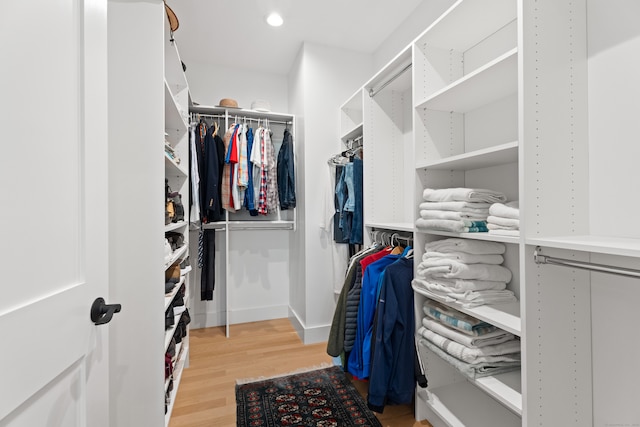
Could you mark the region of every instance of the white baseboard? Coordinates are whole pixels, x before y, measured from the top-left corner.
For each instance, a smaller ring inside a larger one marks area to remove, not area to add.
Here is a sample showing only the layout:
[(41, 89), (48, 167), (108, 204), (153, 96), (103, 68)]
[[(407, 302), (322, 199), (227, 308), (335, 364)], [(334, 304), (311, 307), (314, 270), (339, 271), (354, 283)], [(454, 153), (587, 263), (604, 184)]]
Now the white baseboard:
[[(229, 313), (230, 324), (236, 324), (275, 319), (286, 318), (288, 314), (288, 306), (271, 306), (269, 307), (262, 307), (246, 309), (234, 310)], [(194, 329), (222, 326), (226, 326), (226, 313), (223, 311), (208, 311), (204, 313), (192, 313), (192, 322), (189, 328)]]
[(289, 319), (301, 340), (305, 344), (312, 344), (327, 341), (331, 325), (324, 325), (311, 327), (307, 327), (302, 321), (294, 310), (289, 306)]

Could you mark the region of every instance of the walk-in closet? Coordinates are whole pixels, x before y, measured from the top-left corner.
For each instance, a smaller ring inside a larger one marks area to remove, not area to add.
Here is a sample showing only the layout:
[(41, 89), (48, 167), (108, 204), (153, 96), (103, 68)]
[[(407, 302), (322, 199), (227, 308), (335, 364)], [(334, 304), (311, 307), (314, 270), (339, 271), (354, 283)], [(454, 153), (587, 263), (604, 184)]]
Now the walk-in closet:
[(304, 2), (292, 0), (146, 0), (8, 1), (1, 84), (5, 156), (0, 169), (6, 189), (6, 285), (0, 307), (5, 377), (0, 386), (0, 427), (256, 426), (487, 427), (640, 427), (640, 375), (634, 364), (640, 357), (634, 306), (640, 298), (640, 233), (632, 220), (640, 205), (633, 190), (638, 173), (640, 122), (640, 2), (629, 0), (371, 0)]

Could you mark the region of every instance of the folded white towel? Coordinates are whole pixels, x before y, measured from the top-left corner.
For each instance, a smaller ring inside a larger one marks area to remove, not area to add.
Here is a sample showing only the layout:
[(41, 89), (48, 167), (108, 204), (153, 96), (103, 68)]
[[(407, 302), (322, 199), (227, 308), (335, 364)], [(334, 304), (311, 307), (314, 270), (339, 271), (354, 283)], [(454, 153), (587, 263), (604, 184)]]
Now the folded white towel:
[(419, 288), (424, 295), (436, 300), (447, 303), (456, 303), (465, 308), (473, 308), (485, 305), (495, 305), (518, 302), (512, 291), (508, 290), (496, 291), (468, 291), (463, 294), (456, 294), (453, 290), (439, 288), (432, 283), (426, 281), (423, 286), (414, 283), (414, 289)]
[(426, 219), (420, 218), (416, 220), (416, 227), (420, 229), (431, 230), (437, 230), (455, 232), (460, 233), (469, 231), (469, 228), (462, 221), (448, 220)]
[(420, 210), (420, 217), (424, 219), (434, 219), (455, 220), (487, 221), (487, 215), (483, 213), (466, 212), (452, 211), (430, 210)]
[(500, 225), (493, 223), (489, 223), (488, 222), (487, 227), (489, 230), (519, 230), (519, 227), (507, 226)]
[(513, 230), (497, 229), (491, 230), (490, 228), (489, 233), (490, 234), (505, 236), (509, 236), (518, 237), (520, 236), (520, 231), (518, 230)]
[(471, 348), (455, 342), (436, 333), (422, 326), (418, 331), (422, 336), (438, 346), (449, 354), (459, 359), (468, 363), (472, 363), (490, 362), (493, 357), (500, 357), (499, 361), (503, 358), (507, 358), (511, 360), (520, 360), (520, 340), (513, 339), (504, 343), (488, 346), (476, 348)]
[(419, 208), (421, 210), (430, 210), (453, 211), (469, 213), (476, 213), (488, 216), (491, 203), (482, 203), (459, 201), (451, 201), (449, 202), (424, 202), (420, 203)]
[(457, 292), (463, 292), (469, 290), (473, 290), (477, 291), (482, 290), (499, 290), (506, 289), (506, 282), (479, 280), (451, 279), (424, 277), (419, 273), (417, 273), (414, 282), (426, 289), (426, 282), (449, 288)]
[(511, 271), (507, 268), (500, 265), (482, 264), (465, 264), (454, 260), (434, 258), (420, 262), (417, 270), (428, 276), (444, 278), (476, 279), (485, 280), (510, 282), (512, 275)]
[(481, 202), (491, 203), (506, 202), (507, 198), (503, 193), (487, 189), (461, 188), (432, 189), (428, 188), (423, 191), (423, 199), (426, 201), (440, 202), (451, 201), (458, 201)]
[(505, 244), (498, 242), (486, 241), (458, 238), (449, 238), (426, 243), (425, 248), (426, 252), (461, 252), (475, 254), (504, 254), (506, 250)]
[(490, 345), (495, 345), (515, 339), (514, 335), (503, 330), (499, 329), (481, 336), (472, 336), (468, 335), (449, 327), (442, 323), (427, 317), (422, 318), (422, 325), (426, 328), (446, 338), (468, 347), (482, 347)]
[(519, 219), (519, 205), (518, 201), (513, 201), (505, 204), (503, 203), (494, 203), (490, 208), (490, 215), (506, 218)]
[(462, 252), (424, 252), (422, 259), (424, 260), (428, 258), (443, 258), (455, 260), (468, 264), (482, 263), (487, 264), (502, 264), (504, 261), (504, 257), (499, 254), (470, 254)]
[(519, 219), (508, 218), (490, 215), (487, 219), (487, 222), (493, 224), (512, 229), (519, 229), (520, 222)]

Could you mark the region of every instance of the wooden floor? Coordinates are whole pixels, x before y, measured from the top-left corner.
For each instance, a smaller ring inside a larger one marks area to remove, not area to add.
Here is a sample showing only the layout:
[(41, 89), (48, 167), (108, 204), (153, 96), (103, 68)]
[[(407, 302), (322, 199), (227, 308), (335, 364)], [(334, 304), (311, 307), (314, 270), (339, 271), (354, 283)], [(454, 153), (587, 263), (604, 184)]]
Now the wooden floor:
[[(326, 354), (326, 343), (307, 345), (303, 345), (287, 318), (268, 321), (244, 324), (231, 326), (230, 338), (225, 338), (225, 331), (223, 327), (190, 330), (190, 367), (184, 370), (178, 392), (169, 427), (229, 427), (236, 426), (235, 383), (237, 379), (274, 376), (317, 365), (331, 363), (331, 357)], [(376, 414), (384, 427), (404, 427), (431, 426), (427, 421), (415, 422), (412, 405), (386, 406), (384, 414)], [(355, 380), (354, 384), (363, 396), (366, 396), (366, 384)]]

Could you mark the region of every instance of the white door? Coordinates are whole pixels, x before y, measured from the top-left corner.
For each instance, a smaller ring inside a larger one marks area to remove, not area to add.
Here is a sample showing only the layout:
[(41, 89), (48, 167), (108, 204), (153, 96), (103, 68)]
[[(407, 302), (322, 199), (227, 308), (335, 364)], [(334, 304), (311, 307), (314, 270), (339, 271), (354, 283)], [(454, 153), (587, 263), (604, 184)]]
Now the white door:
[(0, 382), (0, 426), (103, 426), (108, 422), (108, 325), (96, 326), (90, 320), (90, 307), (96, 297), (108, 298), (107, 183), (107, 56), (106, 0), (3, 0), (3, 40), (0, 46), (0, 169), (2, 234), (0, 238), (2, 262), (0, 308), (0, 364), (2, 371)]

